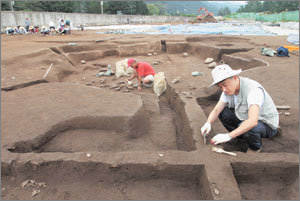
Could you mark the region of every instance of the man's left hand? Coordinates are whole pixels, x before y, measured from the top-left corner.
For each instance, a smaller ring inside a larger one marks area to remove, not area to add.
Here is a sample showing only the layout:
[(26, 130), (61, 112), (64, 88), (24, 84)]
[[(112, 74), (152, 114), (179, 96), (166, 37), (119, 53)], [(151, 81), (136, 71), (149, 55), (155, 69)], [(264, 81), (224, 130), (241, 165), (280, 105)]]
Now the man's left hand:
[(212, 138), (210, 142), (212, 143), (210, 144), (216, 145), (220, 143), (222, 143), (230, 141), (232, 139), (230, 135), (229, 134), (229, 133), (225, 134), (218, 134)]

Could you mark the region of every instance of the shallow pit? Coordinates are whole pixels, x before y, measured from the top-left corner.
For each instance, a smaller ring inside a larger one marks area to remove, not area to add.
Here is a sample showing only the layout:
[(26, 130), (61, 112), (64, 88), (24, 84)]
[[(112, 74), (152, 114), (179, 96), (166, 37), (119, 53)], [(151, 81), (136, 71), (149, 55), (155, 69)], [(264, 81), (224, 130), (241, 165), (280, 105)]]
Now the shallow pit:
[(278, 162), (270, 163), (266, 162), (252, 163), (236, 162), (238, 163), (232, 163), (233, 171), (235, 177), (239, 186), (241, 193), (243, 199), (250, 200), (299, 200), (299, 165), (296, 163), (286, 163)]
[(121, 165), (113, 166), (106, 164), (89, 162), (85, 163), (71, 162), (57, 162), (46, 163), (34, 169), (29, 164), (18, 168), (12, 172), (22, 173), (22, 176), (10, 175), (2, 176), (2, 187), (6, 187), (6, 193), (2, 198), (3, 200), (18, 199), (15, 192), (22, 193), (22, 199), (32, 199), (31, 194), (35, 187), (22, 188), (21, 183), (26, 180), (32, 179), (38, 182), (45, 182), (47, 188), (40, 188), (40, 193), (33, 198), (37, 199), (41, 198), (46, 199), (95, 200), (190, 200), (199, 200), (212, 199), (208, 186), (208, 182), (204, 165), (169, 165), (163, 164), (155, 166), (141, 164)]

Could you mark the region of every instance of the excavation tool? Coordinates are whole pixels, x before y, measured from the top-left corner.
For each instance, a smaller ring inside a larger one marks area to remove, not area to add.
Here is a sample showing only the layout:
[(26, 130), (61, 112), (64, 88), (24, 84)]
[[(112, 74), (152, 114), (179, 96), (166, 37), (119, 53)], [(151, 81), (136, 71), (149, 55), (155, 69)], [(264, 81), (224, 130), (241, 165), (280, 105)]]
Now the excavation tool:
[(236, 156), (236, 153), (226, 151), (220, 148), (214, 147), (212, 147), (212, 151), (219, 153), (223, 153), (228, 154), (234, 156)]
[(204, 145), (206, 145), (206, 132), (203, 133)]

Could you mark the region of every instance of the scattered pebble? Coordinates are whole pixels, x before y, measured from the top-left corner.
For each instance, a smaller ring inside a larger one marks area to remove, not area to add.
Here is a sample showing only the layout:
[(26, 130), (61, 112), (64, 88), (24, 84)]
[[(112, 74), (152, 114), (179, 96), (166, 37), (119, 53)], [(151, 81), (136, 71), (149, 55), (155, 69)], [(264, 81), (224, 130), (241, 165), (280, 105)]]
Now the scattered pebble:
[(188, 57), (189, 55), (189, 54), (185, 52), (184, 54), (183, 52), (183, 57)]
[(153, 55), (157, 55), (158, 53), (155, 52)]
[(214, 189), (214, 193), (217, 195), (219, 195), (219, 190), (215, 188)]
[(86, 80), (85, 76), (84, 78), (83, 76), (82, 80)]
[(291, 114), (289, 112), (285, 112), (284, 114), (285, 116), (289, 116)]
[(151, 64), (156, 65), (157, 65), (161, 62), (158, 61), (156, 61)]
[(147, 56), (152, 56), (152, 53), (148, 53)]
[(191, 75), (195, 77), (198, 76), (204, 76), (204, 73), (202, 72), (194, 71), (196, 72), (192, 72)]
[(179, 76), (177, 76), (174, 80), (173, 79), (171, 83), (174, 84), (179, 82), (181, 77)]
[(207, 64), (213, 62), (213, 58), (208, 58), (205, 60), (205, 64)]
[(85, 60), (81, 60), (81, 64), (86, 64), (86, 61)]
[(121, 88), (122, 87), (118, 87), (113, 90), (118, 91), (121, 89)]
[(37, 190), (34, 190), (31, 194), (32, 197), (36, 196), (39, 192), (40, 194), (40, 190), (36, 189)]
[(127, 190), (126, 186), (122, 191), (123, 194), (126, 194)]
[(38, 185), (40, 187), (46, 188), (46, 183), (44, 182), (39, 182)]
[(76, 43), (69, 43), (70, 46), (76, 46), (78, 44)]
[(14, 76), (10, 78), (13, 80), (17, 78)]
[(216, 62), (213, 62), (208, 65), (209, 68), (213, 68), (217, 66)]
[(87, 157), (90, 158), (91, 157), (91, 153), (87, 153)]
[(164, 156), (164, 153), (162, 152), (158, 154), (161, 158), (162, 157)]
[(8, 190), (4, 187), (2, 187), (1, 190), (1, 197), (2, 197), (6, 194), (6, 190)]

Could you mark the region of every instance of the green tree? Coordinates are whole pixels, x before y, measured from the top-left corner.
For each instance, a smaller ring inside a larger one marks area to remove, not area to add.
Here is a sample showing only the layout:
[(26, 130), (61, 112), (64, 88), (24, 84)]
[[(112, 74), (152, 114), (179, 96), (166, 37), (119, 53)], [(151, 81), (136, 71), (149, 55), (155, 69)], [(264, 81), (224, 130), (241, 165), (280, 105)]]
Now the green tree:
[(164, 5), (162, 3), (158, 2), (157, 3), (147, 4), (147, 8), (148, 8), (150, 16), (151, 15), (168, 15), (166, 11), (166, 9)]
[(106, 3), (104, 8), (105, 12), (106, 13), (111, 14), (115, 14), (118, 12), (116, 11), (120, 11), (124, 14), (133, 15), (148, 15), (149, 13), (148, 9), (145, 3), (141, 1), (110, 1)]
[(228, 15), (232, 13), (231, 12), (229, 8), (227, 7), (226, 7), (219, 9), (218, 13), (217, 14), (217, 15), (222, 16)]
[(10, 2), (6, 1), (2, 2), (1, 3), (1, 10), (4, 11), (10, 11), (11, 9), (11, 7)]
[(297, 1), (262, 1), (264, 2), (256, 1), (248, 1), (250, 2), (246, 2), (246, 5), (239, 8), (237, 12), (266, 12), (277, 13), (286, 11), (290, 11), (299, 10), (299, 2)]

